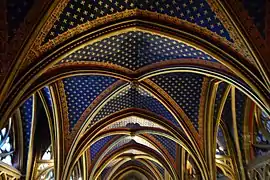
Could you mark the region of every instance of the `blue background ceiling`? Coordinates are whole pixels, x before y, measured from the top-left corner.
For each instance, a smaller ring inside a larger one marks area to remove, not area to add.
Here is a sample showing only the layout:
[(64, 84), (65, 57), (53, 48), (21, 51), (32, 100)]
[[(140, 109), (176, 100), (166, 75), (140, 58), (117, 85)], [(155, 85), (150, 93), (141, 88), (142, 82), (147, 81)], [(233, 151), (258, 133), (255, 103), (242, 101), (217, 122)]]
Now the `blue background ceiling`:
[(20, 110), (21, 117), (22, 121), (24, 140), (24, 166), (26, 169), (26, 162), (28, 158), (28, 153), (30, 140), (31, 130), (33, 118), (33, 96), (32, 96), (28, 99), (21, 105)]
[(144, 90), (140, 88), (136, 89), (137, 88), (126, 88), (117, 95), (113, 97), (110, 101), (106, 103), (93, 119), (93, 123), (111, 114), (124, 109), (131, 108), (138, 108), (147, 110), (161, 116), (165, 118), (180, 128), (179, 124), (169, 111), (156, 99)]
[(45, 87), (41, 89), (41, 91), (43, 95), (45, 100), (50, 112), (51, 116), (53, 115), (53, 105), (52, 98), (50, 90), (48, 86), (45, 86)]
[(107, 173), (110, 169), (112, 167), (107, 167), (102, 171), (101, 175), (101, 179), (104, 180)]
[(176, 159), (176, 143), (173, 141), (165, 137), (158, 135), (153, 135), (166, 149), (173, 158)]
[(198, 74), (190, 73), (171, 73), (169, 74), (159, 75), (152, 78), (150, 79), (153, 81), (158, 85), (172, 97), (180, 107), (181, 107), (192, 122), (195, 128), (198, 129), (198, 120), (200, 101), (202, 84), (203, 80), (203, 76)]
[(232, 118), (231, 100), (231, 92), (230, 92), (227, 97), (223, 110), (221, 117), (228, 126), (229, 127), (231, 127), (229, 130), (230, 133), (233, 134), (233, 130), (231, 125), (233, 123)]
[(118, 12), (122, 12), (129, 9), (135, 9), (146, 10), (151, 12), (155, 12), (178, 18), (208, 29), (209, 30), (216, 33), (222, 37), (224, 37), (229, 40), (232, 41), (227, 31), (221, 22), (216, 15), (211, 9), (207, 1), (203, 0), (189, 1), (191, 0), (165, 0), (133, 0), (125, 1), (117, 0), (105, 1), (91, 0), (87, 1), (71, 0), (65, 8), (61, 14), (59, 19), (57, 20), (45, 39), (45, 43), (46, 42), (65, 32), (69, 29), (71, 29), (79, 25), (98, 18)]
[(76, 76), (63, 79), (64, 86), (66, 97), (68, 108), (68, 116), (70, 123), (70, 128), (73, 128), (76, 123), (86, 108), (92, 103), (94, 99), (117, 80), (118, 79), (110, 77), (104, 76), (96, 76), (92, 75), (94, 76)]
[(235, 97), (236, 105), (235, 103), (236, 116), (238, 132), (239, 137), (243, 137), (243, 127), (244, 129), (243, 125), (244, 121), (245, 108), (247, 96), (237, 89), (236, 89), (235, 93)]
[(196, 59), (200, 59), (209, 61), (214, 62), (218, 62), (210, 56), (199, 50), (188, 45), (171, 39), (148, 33), (137, 31), (132, 31), (107, 38), (93, 44), (87, 46), (75, 52), (64, 59), (59, 63), (78, 61), (90, 61), (107, 62), (115, 64), (132, 70), (136, 70), (144, 66), (163, 61), (170, 60), (187, 58)]
[(108, 136), (106, 137), (105, 137), (99, 140), (93, 144), (92, 144), (90, 148), (90, 152), (91, 160), (95, 160), (94, 159), (99, 152), (100, 154), (100, 152), (102, 149), (114, 136)]
[(156, 167), (161, 174), (164, 179), (165, 177), (164, 174), (165, 176), (165, 171), (163, 167), (162, 167), (157, 163), (153, 161), (150, 162), (153, 163), (155, 167)]

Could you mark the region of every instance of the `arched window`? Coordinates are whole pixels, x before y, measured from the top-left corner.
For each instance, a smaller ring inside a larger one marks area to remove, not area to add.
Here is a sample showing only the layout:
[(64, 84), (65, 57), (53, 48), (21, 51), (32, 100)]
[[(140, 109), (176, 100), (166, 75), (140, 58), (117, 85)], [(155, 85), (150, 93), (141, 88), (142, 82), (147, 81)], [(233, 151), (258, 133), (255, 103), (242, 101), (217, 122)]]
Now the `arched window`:
[(13, 158), (14, 146), (12, 132), (13, 128), (12, 127), (12, 118), (9, 118), (9, 122), (8, 123), (5, 127), (1, 129), (0, 134), (0, 160), (5, 163), (11, 166), (13, 165)]
[(54, 178), (54, 166), (53, 157), (52, 146), (49, 146), (46, 151), (42, 154), (40, 158), (37, 162), (37, 166), (36, 179), (43, 180), (53, 180)]

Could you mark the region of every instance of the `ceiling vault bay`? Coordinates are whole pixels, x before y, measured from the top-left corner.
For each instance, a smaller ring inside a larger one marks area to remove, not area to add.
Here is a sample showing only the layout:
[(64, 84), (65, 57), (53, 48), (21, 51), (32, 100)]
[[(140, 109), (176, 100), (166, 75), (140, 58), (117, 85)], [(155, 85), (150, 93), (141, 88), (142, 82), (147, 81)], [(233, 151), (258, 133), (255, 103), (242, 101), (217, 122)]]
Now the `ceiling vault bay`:
[[(4, 19), (0, 21), (2, 37), (0, 68), (0, 124), (1, 130), (0, 149), (0, 175), (2, 179), (100, 179), (193, 179), (269, 179), (270, 120), (269, 69), (267, 58), (270, 51), (267, 45), (269, 34), (269, 17), (261, 17), (270, 10), (269, 3), (262, 0), (250, 5), (246, 2), (203, 0), (143, 0), (81, 1), (77, 0), (45, 1), (25, 0), (20, 3), (3, 0)], [(265, 7), (260, 11), (255, 11), (253, 7)], [(12, 148), (6, 145), (8, 141), (13, 141)], [(35, 13), (40, 15), (33, 19)]]

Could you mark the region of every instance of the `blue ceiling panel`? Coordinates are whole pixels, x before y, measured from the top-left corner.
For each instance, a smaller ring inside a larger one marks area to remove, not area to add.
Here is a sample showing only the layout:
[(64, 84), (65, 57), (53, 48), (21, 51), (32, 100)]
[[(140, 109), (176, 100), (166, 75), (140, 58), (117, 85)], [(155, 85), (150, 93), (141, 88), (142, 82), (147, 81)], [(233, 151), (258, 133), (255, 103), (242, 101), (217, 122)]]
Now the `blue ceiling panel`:
[(53, 105), (52, 98), (50, 90), (48, 86), (45, 86), (45, 87), (41, 89), (43, 95), (45, 99), (46, 103), (48, 106), (49, 110), (52, 116), (53, 114)]
[(92, 144), (90, 148), (91, 160), (95, 160), (94, 159), (96, 156), (101, 150), (114, 136), (109, 136), (105, 137), (99, 140), (93, 144)]
[(215, 13), (214, 13), (209, 5), (206, 0), (166, 0), (168, 1), (160, 0), (133, 0), (123, 1), (119, 0), (101, 1), (94, 0), (84, 1), (74, 0), (70, 0), (70, 1), (63, 11), (46, 37), (45, 43), (70, 29), (74, 28), (77, 26), (93, 20), (113, 14), (121, 12), (132, 9), (145, 10), (149, 12), (152, 12), (169, 16), (178, 18), (209, 30), (228, 40), (232, 41), (231, 37), (226, 29)]
[(180, 126), (176, 119), (173, 116), (159, 101), (147, 92), (144, 90), (140, 88), (134, 88), (128, 87), (130, 88), (127, 88), (122, 91), (103, 106), (103, 107), (97, 114), (94, 118), (92, 123), (96, 122), (101, 119), (111, 114), (124, 109), (131, 108), (138, 108), (147, 110), (163, 117), (172, 122), (172, 123), (180, 128)]
[(154, 82), (170, 95), (183, 110), (190, 119), (192, 122), (195, 128), (198, 129), (198, 122), (199, 110), (201, 94), (202, 85), (204, 76), (198, 74), (188, 73), (172, 73), (168, 74), (165, 74), (156, 76), (150, 79)]
[(177, 144), (173, 141), (165, 137), (158, 135), (152, 135), (166, 148), (166, 152), (167, 150), (171, 156), (175, 159), (176, 157), (176, 146)]
[(127, 68), (131, 70), (136, 70), (144, 66), (163, 61), (179, 59), (179, 60), (188, 58), (201, 60), (205, 60), (213, 62), (218, 62), (214, 59), (212, 57), (201, 51), (184, 43), (164, 37), (158, 35), (154, 35), (149, 33), (137, 31), (131, 31), (129, 32), (107, 38), (78, 50), (65, 58), (60, 63), (68, 62), (83, 61), (90, 61), (105, 62), (115, 64)]
[(64, 86), (65, 92), (68, 108), (68, 116), (70, 123), (70, 128), (72, 129), (82, 114), (85, 110), (94, 100), (100, 94), (117, 80), (116, 78), (104, 76), (97, 76), (94, 75), (90, 76), (76, 76), (63, 79)]
[(21, 117), (22, 121), (23, 130), (24, 138), (23, 136), (24, 142), (24, 161), (25, 165), (28, 158), (29, 145), (30, 143), (31, 133), (33, 117), (33, 108), (34, 108), (33, 96), (32, 96), (29, 98), (21, 105), (20, 110)]

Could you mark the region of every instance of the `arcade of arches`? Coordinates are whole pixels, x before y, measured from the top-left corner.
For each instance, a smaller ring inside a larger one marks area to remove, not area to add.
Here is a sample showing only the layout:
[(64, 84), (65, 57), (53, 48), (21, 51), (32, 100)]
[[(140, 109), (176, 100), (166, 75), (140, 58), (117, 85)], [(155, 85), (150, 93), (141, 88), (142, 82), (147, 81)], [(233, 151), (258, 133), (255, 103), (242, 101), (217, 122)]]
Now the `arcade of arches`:
[(0, 0), (0, 7), (0, 147), (0, 180), (21, 179), (96, 180), (199, 180), (230, 179), (237, 180), (254, 179), (261, 180), (270, 179), (270, 1), (263, 0), (76, 0)]

